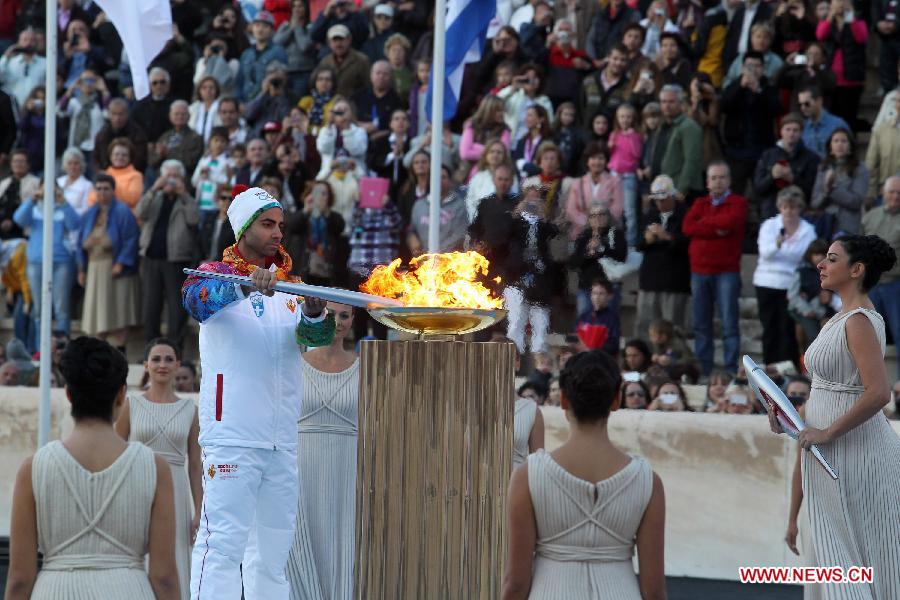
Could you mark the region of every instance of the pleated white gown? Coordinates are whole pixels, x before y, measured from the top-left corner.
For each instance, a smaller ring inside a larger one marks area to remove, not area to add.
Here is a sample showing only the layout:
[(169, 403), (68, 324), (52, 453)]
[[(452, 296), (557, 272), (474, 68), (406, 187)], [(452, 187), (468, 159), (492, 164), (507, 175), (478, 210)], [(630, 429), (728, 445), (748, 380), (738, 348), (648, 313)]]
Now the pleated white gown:
[(39, 549), (45, 557), (31, 596), (32, 600), (154, 600), (155, 596), (144, 568), (144, 557), (148, 550), (150, 515), (155, 492), (157, 475), (153, 452), (139, 443), (131, 443), (112, 465), (99, 472), (89, 472), (72, 457), (60, 441), (53, 441), (39, 450), (33, 459), (32, 480), (35, 500)]
[(342, 373), (327, 373), (317, 370), (301, 358), (301, 367), (304, 371), (304, 392), (301, 417), (298, 426), (298, 467), (300, 483), (297, 524), (287, 568), (292, 600), (351, 600), (353, 596), (353, 582), (355, 551), (355, 510), (356, 496), (359, 376), (359, 360)]
[[(831, 443), (819, 446), (840, 479), (833, 481), (811, 454), (804, 451), (801, 461), (804, 498), (809, 514), (811, 537), (815, 564), (824, 567), (872, 566), (874, 570), (874, 584), (820, 584), (807, 596), (835, 600), (900, 600), (900, 438), (893, 431), (880, 410), (875, 416)], [(885, 349), (884, 321), (876, 311), (857, 309), (844, 314), (838, 314), (824, 327), (805, 353), (805, 363), (812, 376), (812, 391), (806, 406), (807, 425), (824, 430), (850, 409), (864, 390), (857, 367), (848, 349), (845, 323), (852, 314), (861, 313), (869, 318), (877, 334), (883, 357)]]
[(180, 586), (181, 598), (187, 600), (190, 596), (190, 567), (191, 563), (193, 502), (189, 479), (185, 465), (187, 460), (189, 432), (197, 409), (190, 398), (184, 398), (172, 403), (155, 403), (140, 395), (129, 396), (130, 431), (129, 440), (143, 443), (168, 462), (172, 476), (176, 521), (175, 554)]
[(577, 599), (582, 600), (641, 600), (638, 580), (633, 568), (634, 539), (652, 492), (653, 475), (649, 462), (634, 456), (629, 464), (609, 478), (593, 484), (566, 471), (542, 448), (528, 457), (528, 482), (537, 525), (537, 543), (530, 599), (537, 600)]
[(515, 403), (514, 408), (514, 430), (513, 439), (514, 445), (512, 459), (512, 470), (526, 461), (529, 454), (529, 440), (534, 424), (538, 407), (536, 403), (532, 400), (527, 398), (518, 398)]

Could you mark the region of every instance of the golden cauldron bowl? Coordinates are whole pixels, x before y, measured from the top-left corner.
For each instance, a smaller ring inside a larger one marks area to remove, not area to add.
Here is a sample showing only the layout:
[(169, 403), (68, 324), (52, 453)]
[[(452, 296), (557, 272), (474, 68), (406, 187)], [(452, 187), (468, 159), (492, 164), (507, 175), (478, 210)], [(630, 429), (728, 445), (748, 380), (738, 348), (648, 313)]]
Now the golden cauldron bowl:
[(369, 314), (380, 323), (390, 328), (421, 336), (436, 335), (460, 335), (476, 332), (491, 326), (504, 318), (508, 312), (503, 309), (482, 309), (431, 307), (381, 307), (368, 309)]

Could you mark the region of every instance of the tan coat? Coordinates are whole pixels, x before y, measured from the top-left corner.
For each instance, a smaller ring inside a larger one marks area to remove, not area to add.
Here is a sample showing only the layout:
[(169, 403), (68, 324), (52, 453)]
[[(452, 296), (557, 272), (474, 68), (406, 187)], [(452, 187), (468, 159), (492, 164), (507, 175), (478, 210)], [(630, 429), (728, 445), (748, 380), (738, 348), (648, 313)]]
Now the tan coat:
[(881, 192), (881, 188), (888, 177), (900, 172), (900, 130), (894, 122), (881, 124), (873, 131), (869, 143), (865, 161), (870, 173), (868, 195), (870, 197), (877, 197)]

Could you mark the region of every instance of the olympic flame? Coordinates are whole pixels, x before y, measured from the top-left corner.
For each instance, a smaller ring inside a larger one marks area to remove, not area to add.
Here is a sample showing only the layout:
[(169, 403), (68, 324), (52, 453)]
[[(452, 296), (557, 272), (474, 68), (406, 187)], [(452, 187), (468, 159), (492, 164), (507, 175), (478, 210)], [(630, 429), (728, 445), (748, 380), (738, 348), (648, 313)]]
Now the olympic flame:
[(402, 261), (398, 258), (386, 266), (376, 267), (367, 281), (360, 286), (361, 291), (371, 294), (401, 300), (409, 306), (496, 309), (503, 308), (503, 300), (495, 296), (478, 278), (488, 275), (489, 261), (476, 251), (439, 254), (426, 254), (410, 260), (408, 270), (401, 270)]

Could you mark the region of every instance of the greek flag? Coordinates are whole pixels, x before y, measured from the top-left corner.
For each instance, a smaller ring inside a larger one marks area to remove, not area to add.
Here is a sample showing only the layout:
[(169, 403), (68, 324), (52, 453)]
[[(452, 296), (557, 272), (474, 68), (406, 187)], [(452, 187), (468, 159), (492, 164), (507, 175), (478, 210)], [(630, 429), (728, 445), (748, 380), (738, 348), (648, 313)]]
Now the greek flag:
[[(443, 116), (445, 120), (453, 119), (457, 109), (465, 64), (480, 61), (486, 38), (488, 28), (497, 11), (497, 0), (448, 0), (446, 22), (446, 47), (442, 49), (434, 47), (434, 59), (438, 61), (443, 53), (445, 64), (445, 82), (443, 108)], [(430, 120), (431, 115), (433, 76), (431, 77), (426, 98), (426, 109)]]
[(138, 2), (127, 2), (120, 0), (96, 0), (96, 4), (105, 12), (108, 19), (114, 26), (123, 42), (131, 71), (135, 96), (138, 101), (149, 94), (148, 68), (152, 60), (161, 52), (173, 33), (173, 24), (170, 3), (166, 0), (142, 0)]

